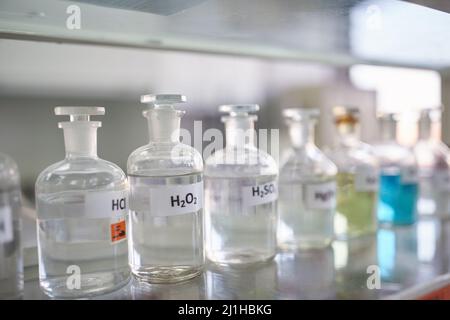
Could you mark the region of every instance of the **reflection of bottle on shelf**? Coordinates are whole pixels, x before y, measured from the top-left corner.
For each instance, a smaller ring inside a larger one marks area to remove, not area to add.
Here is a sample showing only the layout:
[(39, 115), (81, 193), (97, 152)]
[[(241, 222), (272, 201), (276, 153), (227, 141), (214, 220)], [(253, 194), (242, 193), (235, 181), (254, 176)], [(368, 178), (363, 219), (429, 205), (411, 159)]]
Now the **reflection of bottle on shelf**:
[(206, 298), (206, 275), (204, 274), (190, 280), (177, 283), (151, 284), (133, 278), (130, 287), (130, 291), (131, 299), (136, 300), (179, 300), (201, 300)]
[(450, 220), (443, 220), (445, 221), (441, 221), (441, 230), (439, 240), (440, 250), (441, 254), (440, 254), (442, 261), (442, 267), (445, 272), (449, 272), (450, 268), (450, 255), (448, 254), (450, 251)]
[(21, 197), (19, 172), (16, 164), (8, 155), (0, 154), (0, 299), (12, 299), (22, 297), (23, 283), (23, 264), (20, 237), (21, 228), (20, 215)]
[(417, 159), (420, 191), (418, 202), (418, 213), (421, 215), (437, 215), (444, 218), (450, 218), (450, 151), (448, 147), (439, 140), (432, 137), (431, 133), (433, 124), (440, 121), (440, 109), (429, 109), (422, 111), (419, 121), (419, 139), (414, 148), (414, 152)]
[(381, 142), (375, 148), (375, 152), (379, 160), (380, 168), (380, 184), (378, 210), (378, 219), (381, 224), (406, 225), (414, 223), (416, 219), (416, 207), (418, 191), (418, 185), (417, 166), (415, 157), (410, 148), (400, 145), (396, 140), (396, 116), (393, 114), (382, 114), (379, 118), (380, 124)]
[(335, 280), (334, 257), (333, 250), (330, 246), (322, 249), (298, 251), (296, 252), (284, 252), (279, 254), (276, 259), (278, 267), (277, 269), (278, 279), (277, 283), (279, 295), (278, 298), (283, 299), (334, 299), (336, 294), (335, 289)]
[(381, 291), (376, 289), (369, 289), (368, 285), (369, 277), (374, 274), (372, 268), (378, 266), (377, 261), (377, 257), (376, 234), (371, 234), (355, 238), (345, 241), (333, 241), (334, 260), (336, 272), (336, 292), (337, 298), (344, 299), (373, 299), (379, 297)]
[(378, 262), (381, 273), (381, 278), (383, 282), (382, 287), (387, 290), (397, 291), (405, 288), (415, 283), (418, 272), (417, 239), (417, 228), (415, 224), (411, 226), (404, 226), (389, 228), (380, 228), (377, 235), (377, 250)]
[(244, 268), (212, 265), (206, 273), (206, 290), (208, 299), (227, 299), (240, 300), (267, 299), (272, 300), (277, 298), (277, 263), (273, 260), (266, 263), (249, 265)]
[(445, 235), (444, 222), (437, 218), (427, 218), (417, 220), (417, 254), (418, 260), (422, 263), (423, 271), (432, 274), (439, 274), (446, 271), (443, 267), (445, 257), (447, 256), (444, 243), (445, 239)]

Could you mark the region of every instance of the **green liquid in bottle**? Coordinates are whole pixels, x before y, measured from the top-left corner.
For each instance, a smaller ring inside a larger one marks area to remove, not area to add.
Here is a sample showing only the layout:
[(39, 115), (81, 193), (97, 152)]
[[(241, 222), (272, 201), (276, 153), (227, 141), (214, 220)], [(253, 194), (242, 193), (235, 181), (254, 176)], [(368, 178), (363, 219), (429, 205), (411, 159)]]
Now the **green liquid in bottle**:
[(338, 173), (337, 178), (337, 204), (335, 226), (336, 237), (339, 239), (345, 239), (364, 235), (372, 233), (376, 231), (376, 214), (377, 192), (373, 191), (357, 191), (355, 188), (355, 175), (351, 173)]

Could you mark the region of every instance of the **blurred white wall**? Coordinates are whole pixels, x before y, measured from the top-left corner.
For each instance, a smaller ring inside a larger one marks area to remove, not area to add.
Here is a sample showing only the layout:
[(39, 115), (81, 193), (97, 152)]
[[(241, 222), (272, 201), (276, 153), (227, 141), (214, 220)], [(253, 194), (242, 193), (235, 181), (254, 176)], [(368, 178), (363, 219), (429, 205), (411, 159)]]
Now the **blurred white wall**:
[[(187, 114), (182, 122), (184, 127), (191, 128), (194, 120), (204, 120), (204, 130), (212, 126), (222, 128), (216, 106), (225, 103), (260, 103), (262, 107), (257, 125), (262, 128), (284, 128), (280, 118), (280, 108), (301, 104), (301, 93), (307, 88), (325, 88), (326, 92), (337, 92), (340, 104), (350, 99), (355, 92), (340, 83), (337, 70), (333, 67), (317, 64), (267, 60), (245, 57), (179, 52), (155, 51), (137, 49), (8, 40), (0, 40), (0, 150), (13, 156), (18, 163), (22, 174), (24, 186), (31, 189), (39, 172), (49, 165), (63, 158), (64, 152), (62, 131), (57, 128), (57, 122), (62, 120), (53, 114), (53, 107), (57, 105), (100, 105), (106, 107), (106, 116), (101, 119), (103, 126), (99, 131), (99, 155), (124, 167), (130, 152), (147, 141), (146, 120), (140, 116), (143, 107), (139, 102), (139, 96), (144, 93), (184, 93), (189, 99), (185, 107)], [(329, 95), (327, 99), (316, 99), (318, 108), (334, 104), (335, 95)], [(325, 143), (332, 135), (325, 132), (321, 138)], [(330, 127), (332, 123), (323, 123), (324, 127)]]

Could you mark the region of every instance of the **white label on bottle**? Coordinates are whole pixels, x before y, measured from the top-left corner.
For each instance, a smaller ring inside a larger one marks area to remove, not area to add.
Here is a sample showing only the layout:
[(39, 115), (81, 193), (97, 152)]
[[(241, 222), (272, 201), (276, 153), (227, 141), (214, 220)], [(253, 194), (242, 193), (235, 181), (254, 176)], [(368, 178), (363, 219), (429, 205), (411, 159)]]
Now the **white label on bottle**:
[(414, 184), (418, 183), (418, 171), (416, 167), (414, 166), (405, 166), (401, 168), (401, 183), (404, 184)]
[(168, 216), (177, 215), (195, 212), (203, 208), (203, 181), (197, 183), (182, 185), (163, 186), (150, 189), (150, 211), (153, 216)]
[(128, 193), (125, 189), (121, 191), (116, 191), (94, 192), (87, 194), (85, 200), (85, 216), (93, 218), (118, 218), (126, 216), (128, 209)]
[(87, 193), (85, 200), (85, 217), (94, 218), (110, 218), (110, 236), (111, 244), (116, 244), (127, 239), (126, 230), (126, 221), (128, 210), (128, 193), (125, 189), (121, 191), (111, 191)]
[(369, 166), (359, 166), (356, 168), (355, 181), (355, 190), (359, 192), (364, 192), (377, 191), (379, 183), (379, 173), (377, 169)]
[(12, 242), (13, 238), (13, 224), (11, 208), (9, 207), (1, 207), (0, 210), (0, 243)]
[(434, 185), (437, 191), (450, 191), (450, 171), (448, 170), (437, 170), (434, 175), (433, 180)]
[(325, 183), (317, 184), (306, 185), (306, 207), (313, 209), (331, 209), (335, 208), (336, 204), (336, 184), (333, 180), (333, 182), (329, 182)]
[(272, 181), (267, 183), (253, 186), (247, 186), (242, 188), (242, 195), (243, 205), (247, 207), (259, 205), (269, 203), (277, 200), (278, 196), (278, 189), (276, 181)]

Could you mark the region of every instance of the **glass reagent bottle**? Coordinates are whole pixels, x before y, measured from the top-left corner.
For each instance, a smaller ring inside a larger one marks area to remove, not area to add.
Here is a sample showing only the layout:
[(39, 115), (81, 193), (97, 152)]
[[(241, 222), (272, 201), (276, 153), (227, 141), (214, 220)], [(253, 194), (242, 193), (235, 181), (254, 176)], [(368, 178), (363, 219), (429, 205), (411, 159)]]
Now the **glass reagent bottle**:
[(205, 173), (205, 214), (206, 251), (208, 259), (216, 264), (228, 266), (268, 261), (274, 257), (276, 250), (277, 208), (277, 182), (278, 168), (273, 158), (262, 150), (257, 149), (254, 143), (254, 122), (258, 117), (248, 114), (259, 110), (259, 105), (226, 105), (219, 108), (220, 112), (229, 113), (221, 119), (225, 123), (226, 135), (226, 145), (224, 149), (217, 151), (206, 160)]
[(380, 185), (378, 211), (378, 220), (380, 224), (387, 225), (406, 225), (413, 224), (416, 219), (416, 209), (418, 194), (418, 176), (416, 160), (414, 154), (410, 148), (400, 145), (396, 140), (396, 115), (387, 113), (379, 115), (380, 127), (380, 131), (382, 139), (381, 143), (377, 145), (375, 149), (380, 165)]
[(295, 249), (300, 248), (305, 249), (327, 247), (331, 242), (334, 235), (334, 229), (333, 224), (336, 205), (336, 180), (337, 168), (317, 147), (314, 143), (314, 128), (319, 115), (319, 109), (285, 109), (283, 113), (289, 128), (292, 147), (287, 158), (281, 168), (279, 181), (280, 191), (279, 199), (278, 244), (282, 249)]
[(112, 291), (126, 284), (130, 275), (127, 259), (127, 245), (128, 185), (125, 173), (116, 165), (101, 159), (97, 155), (97, 128), (101, 126), (101, 122), (90, 121), (90, 116), (104, 114), (104, 107), (55, 107), (55, 115), (68, 115), (71, 121), (59, 123), (59, 127), (63, 129), (66, 152), (65, 159), (45, 169), (39, 176), (36, 183), (37, 223), (40, 286), (46, 294), (52, 297), (63, 298), (79, 298)]
[(337, 183), (337, 209), (335, 217), (335, 234), (337, 239), (344, 240), (365, 235), (374, 233), (376, 230), (376, 214), (377, 194), (379, 182), (378, 175), (378, 163), (371, 147), (359, 140), (359, 111), (356, 107), (342, 106), (337, 106), (333, 108), (334, 118), (338, 134), (338, 141), (336, 146), (329, 154), (330, 159), (338, 166)]
[(146, 95), (141, 97), (141, 102), (149, 104), (149, 108), (142, 113), (148, 119), (149, 143), (135, 150), (128, 158), (128, 173), (131, 187), (130, 246), (130, 264), (132, 272), (138, 280), (154, 283), (171, 283), (187, 280), (199, 275), (203, 269), (204, 261), (203, 236), (203, 161), (199, 152), (193, 148), (180, 142), (180, 121), (185, 112), (174, 108), (175, 104), (186, 102), (185, 96), (174, 94), (166, 95)]

